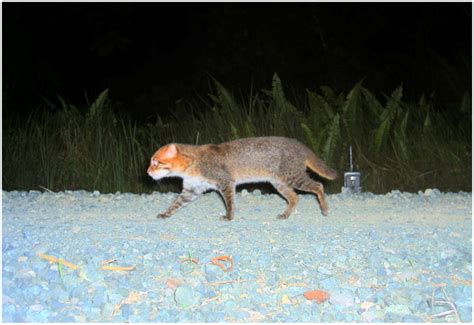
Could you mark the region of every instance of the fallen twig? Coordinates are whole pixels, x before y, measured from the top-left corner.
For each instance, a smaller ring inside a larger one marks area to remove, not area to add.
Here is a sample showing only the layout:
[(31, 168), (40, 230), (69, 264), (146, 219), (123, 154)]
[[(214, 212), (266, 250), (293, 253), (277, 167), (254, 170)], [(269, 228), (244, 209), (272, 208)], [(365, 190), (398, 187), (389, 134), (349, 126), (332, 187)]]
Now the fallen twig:
[[(72, 269), (75, 270), (79, 269), (79, 266), (78, 266), (63, 259), (58, 258), (41, 253), (37, 253), (37, 256), (43, 259), (47, 260), (52, 263), (56, 263), (60, 265), (63, 265)], [(101, 264), (100, 269), (104, 270), (117, 271), (130, 271), (135, 269), (135, 267), (133, 266), (119, 266), (105, 265), (115, 261), (115, 259), (110, 259), (108, 260), (103, 261), (99, 264)]]
[(207, 283), (210, 285), (221, 285), (233, 283), (237, 283), (252, 282), (256, 281), (256, 279), (240, 279), (236, 280), (230, 280), (214, 282)]
[(198, 265), (199, 263), (200, 262), (196, 259), (191, 257), (182, 257), (181, 259), (181, 263), (186, 262), (190, 262)]
[(100, 262), (100, 265), (104, 265), (112, 263), (116, 261), (116, 259), (114, 258), (110, 259), (108, 259)]
[(133, 266), (115, 266), (107, 265), (103, 265), (99, 268), (103, 270), (120, 271), (131, 271), (135, 269), (135, 267)]
[(447, 310), (449, 311), (445, 311), (437, 314), (431, 315), (432, 318), (441, 318), (451, 314), (454, 313), (454, 310)]
[(63, 265), (72, 269), (75, 270), (79, 269), (79, 267), (78, 266), (63, 259), (57, 258), (52, 256), (46, 255), (42, 253), (38, 253), (37, 256), (41, 258), (49, 261), (53, 263), (57, 263)]
[(444, 289), (445, 288), (441, 288), (445, 297), (447, 304), (450, 305), (450, 306), (454, 312), (456, 316), (457, 322), (461, 322), (461, 320), (459, 314), (455, 305), (449, 298), (447, 294)]
[[(456, 322), (461, 322), (461, 320), (459, 314), (455, 305), (449, 298), (443, 286), (438, 286), (434, 288), (433, 288), (432, 292), (431, 301), (431, 307), (433, 311), (434, 306), (438, 305), (447, 305), (452, 309), (432, 315), (431, 314), (431, 318), (442, 318), (454, 313), (456, 317)], [(438, 287), (443, 292), (444, 298), (446, 300), (435, 300), (435, 292)]]

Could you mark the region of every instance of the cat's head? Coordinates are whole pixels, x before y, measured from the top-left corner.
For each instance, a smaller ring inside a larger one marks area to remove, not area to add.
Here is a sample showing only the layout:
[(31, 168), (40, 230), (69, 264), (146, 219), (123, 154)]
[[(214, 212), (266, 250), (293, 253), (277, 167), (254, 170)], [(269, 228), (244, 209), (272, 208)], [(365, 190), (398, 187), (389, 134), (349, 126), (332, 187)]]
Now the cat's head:
[(157, 151), (155, 153), (151, 158), (150, 165), (147, 171), (148, 175), (152, 177), (153, 179), (158, 180), (165, 177), (171, 176), (175, 176), (180, 173), (185, 171), (190, 162), (189, 158), (182, 155), (178, 146), (174, 144), (169, 144), (164, 146)]

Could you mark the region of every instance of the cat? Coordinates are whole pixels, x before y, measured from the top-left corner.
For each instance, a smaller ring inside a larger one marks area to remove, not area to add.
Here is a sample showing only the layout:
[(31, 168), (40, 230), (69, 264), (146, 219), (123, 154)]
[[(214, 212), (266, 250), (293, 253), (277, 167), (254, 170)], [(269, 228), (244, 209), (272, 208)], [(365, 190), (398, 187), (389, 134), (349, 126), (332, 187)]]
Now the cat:
[(327, 179), (332, 180), (337, 177), (337, 173), (329, 167), (306, 146), (294, 139), (282, 137), (255, 137), (241, 139), (216, 145), (210, 144), (196, 146), (192, 145), (173, 143), (163, 146), (153, 154), (147, 173), (154, 179), (159, 180), (166, 177), (181, 177), (183, 181), (183, 190), (166, 211), (157, 216), (163, 218), (170, 217), (176, 210), (201, 196), (206, 190), (216, 190), (222, 195), (226, 208), (226, 220), (232, 220), (234, 216), (234, 198), (236, 185), (244, 183), (269, 182), (287, 201), (287, 208), (277, 217), (287, 219), (293, 211), (298, 201), (298, 197), (293, 188), (317, 195), (323, 216), (328, 214), (328, 207), (325, 199), (323, 185), (310, 177), (307, 172), (307, 168)]

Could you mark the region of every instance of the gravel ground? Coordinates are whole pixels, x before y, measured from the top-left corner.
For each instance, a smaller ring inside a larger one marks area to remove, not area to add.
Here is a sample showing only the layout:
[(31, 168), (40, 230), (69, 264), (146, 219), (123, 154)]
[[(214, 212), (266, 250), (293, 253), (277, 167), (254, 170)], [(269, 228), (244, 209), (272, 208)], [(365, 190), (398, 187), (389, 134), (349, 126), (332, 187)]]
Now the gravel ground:
[[(302, 195), (295, 211), (288, 220), (275, 219), (286, 204), (280, 196), (243, 191), (236, 196), (236, 218), (230, 222), (219, 219), (224, 213), (224, 206), (218, 194), (211, 192), (181, 210), (169, 219), (157, 220), (155, 216), (166, 208), (176, 195), (155, 193), (148, 195), (91, 193), (83, 191), (52, 193), (4, 191), (2, 195), (3, 229), (2, 244), (3, 322), (327, 322), (437, 322), (472, 321), (472, 193), (444, 193), (429, 189), (417, 194), (394, 191), (385, 195), (366, 193), (356, 195), (340, 194), (326, 196), (330, 208), (328, 217), (322, 216), (314, 196)], [(321, 301), (308, 300), (303, 293), (318, 289), (329, 294), (329, 299)], [(37, 254), (60, 258), (79, 267), (75, 270), (60, 263), (50, 262)], [(232, 257), (233, 269), (229, 261), (221, 261), (223, 268), (210, 262), (218, 256)], [(102, 265), (133, 267), (130, 271), (103, 270)]]

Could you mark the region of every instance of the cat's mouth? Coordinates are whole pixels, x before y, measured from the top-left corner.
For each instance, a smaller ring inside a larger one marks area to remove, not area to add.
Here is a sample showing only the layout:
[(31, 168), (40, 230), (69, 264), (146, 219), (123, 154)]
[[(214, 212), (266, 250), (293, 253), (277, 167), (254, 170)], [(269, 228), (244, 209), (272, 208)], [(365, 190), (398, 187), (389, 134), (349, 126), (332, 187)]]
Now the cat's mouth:
[(160, 169), (162, 170), (154, 171), (148, 171), (148, 175), (154, 179), (154, 180), (158, 180), (169, 175), (170, 174), (170, 170), (164, 169)]

